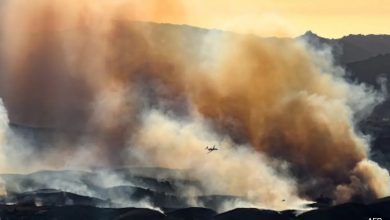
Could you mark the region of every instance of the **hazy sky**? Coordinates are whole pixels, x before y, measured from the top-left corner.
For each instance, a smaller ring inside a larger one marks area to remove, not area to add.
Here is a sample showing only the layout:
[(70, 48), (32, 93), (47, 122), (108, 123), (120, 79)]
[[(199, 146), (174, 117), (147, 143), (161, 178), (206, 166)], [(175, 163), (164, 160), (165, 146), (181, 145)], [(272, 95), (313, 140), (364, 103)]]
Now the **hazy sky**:
[[(136, 13), (136, 19), (159, 22), (181, 24), (185, 24), (202, 27), (219, 29), (250, 33), (266, 36), (295, 36), (300, 35), (309, 30), (325, 37), (336, 38), (351, 34), (390, 34), (390, 0), (88, 0), (94, 2), (98, 5), (105, 5), (101, 2), (107, 1), (122, 4), (120, 7), (125, 10), (129, 9), (128, 14), (133, 17)], [(16, 0), (0, 0), (0, 7), (4, 2)], [(43, 1), (41, 0), (25, 0), (28, 1)], [(2, 16), (0, 12), (0, 21)]]
[(390, 34), (390, 0), (144, 0), (142, 4), (146, 4), (158, 1), (158, 6), (153, 6), (154, 10), (152, 14), (153, 18), (145, 18), (161, 22), (182, 23), (209, 28), (228, 29), (238, 31), (250, 32), (265, 35), (273, 35), (292, 36), (301, 34), (308, 30), (310, 30), (323, 36), (335, 38), (349, 34)]

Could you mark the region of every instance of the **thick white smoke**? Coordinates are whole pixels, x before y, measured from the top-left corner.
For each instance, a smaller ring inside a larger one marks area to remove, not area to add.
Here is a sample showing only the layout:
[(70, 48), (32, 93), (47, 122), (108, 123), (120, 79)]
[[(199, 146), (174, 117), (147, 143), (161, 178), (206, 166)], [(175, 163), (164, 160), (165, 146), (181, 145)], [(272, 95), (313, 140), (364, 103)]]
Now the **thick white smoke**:
[[(7, 167), (6, 155), (4, 154), (5, 142), (8, 124), (8, 119), (6, 111), (3, 104), (2, 100), (0, 98), (0, 172), (4, 172), (6, 167)], [(5, 195), (6, 193), (5, 184), (1, 178), (0, 179), (0, 196)]]
[[(305, 201), (299, 198), (297, 190), (297, 184), (288, 173), (288, 163), (268, 158), (247, 146), (240, 146), (236, 144), (227, 136), (220, 136), (213, 131), (205, 120), (196, 116), (183, 119), (178, 119), (158, 111), (151, 111), (144, 114), (142, 124), (129, 148), (130, 157), (135, 157), (142, 164), (188, 170), (188, 174), (203, 185), (204, 191), (198, 192), (185, 188), (183, 194), (190, 197), (206, 195), (231, 195), (243, 198), (243, 203), (262, 208), (271, 207), (278, 209), (285, 209), (290, 207), (302, 208)], [(206, 153), (204, 146), (214, 144), (221, 149), (216, 153)], [(238, 205), (241, 203), (233, 203), (229, 205)], [(278, 170), (274, 169), (275, 166), (281, 168)], [(202, 205), (195, 201), (195, 205)]]

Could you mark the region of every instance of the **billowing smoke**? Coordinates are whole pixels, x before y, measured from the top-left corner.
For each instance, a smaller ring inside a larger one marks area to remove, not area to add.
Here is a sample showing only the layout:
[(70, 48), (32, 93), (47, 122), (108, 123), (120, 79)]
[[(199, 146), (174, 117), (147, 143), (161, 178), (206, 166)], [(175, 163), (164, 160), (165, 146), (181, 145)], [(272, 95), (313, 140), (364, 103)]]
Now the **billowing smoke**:
[[(388, 172), (368, 159), (369, 148), (367, 142), (354, 127), (354, 123), (364, 117), (381, 98), (369, 88), (349, 83), (343, 77), (343, 70), (333, 65), (331, 55), (325, 50), (312, 49), (304, 43), (286, 39), (263, 39), (257, 37), (159, 24), (135, 22), (140, 13), (158, 13), (160, 6), (145, 8), (131, 1), (48, 0), (24, 1), (15, 0), (7, 2), (1, 30), (2, 65), (0, 89), (11, 123), (33, 127), (59, 130), (65, 134), (51, 143), (49, 148), (43, 147), (32, 154), (46, 160), (36, 167), (99, 166), (138, 165), (158, 166), (185, 169), (204, 185), (203, 189), (183, 189), (183, 193), (193, 197), (205, 194), (226, 194), (241, 197), (243, 201), (261, 207), (284, 208), (299, 205), (304, 201), (328, 195), (336, 202), (355, 200), (369, 200), (389, 194), (390, 181)], [(205, 146), (214, 144), (220, 146), (220, 152), (206, 155)]]
[[(255, 204), (260, 207), (271, 207), (278, 208), (299, 207), (305, 204), (297, 195), (296, 183), (292, 178), (288, 178), (287, 164), (266, 157), (247, 146), (241, 146), (235, 143), (227, 136), (216, 135), (207, 124), (196, 116), (186, 119), (179, 120), (172, 116), (166, 115), (158, 111), (151, 111), (144, 115), (143, 124), (132, 141), (129, 152), (133, 159), (144, 165), (156, 165), (171, 168), (188, 169), (192, 177), (201, 181), (203, 192), (198, 192), (194, 188), (184, 189), (182, 194), (194, 197), (204, 194), (211, 195), (221, 195), (228, 194), (243, 198), (240, 202), (247, 201), (247, 204)], [(215, 143), (223, 147), (218, 154), (207, 154), (203, 147), (210, 143)], [(280, 168), (279, 173), (272, 168), (272, 164)], [(193, 205), (203, 205), (193, 201)]]
[[(8, 120), (5, 109), (1, 100), (0, 98), (0, 169), (3, 173), (6, 166), (6, 160), (4, 152), (5, 144), (6, 132), (8, 124)], [(5, 195), (6, 193), (5, 186), (3, 181), (0, 177), (0, 196)]]

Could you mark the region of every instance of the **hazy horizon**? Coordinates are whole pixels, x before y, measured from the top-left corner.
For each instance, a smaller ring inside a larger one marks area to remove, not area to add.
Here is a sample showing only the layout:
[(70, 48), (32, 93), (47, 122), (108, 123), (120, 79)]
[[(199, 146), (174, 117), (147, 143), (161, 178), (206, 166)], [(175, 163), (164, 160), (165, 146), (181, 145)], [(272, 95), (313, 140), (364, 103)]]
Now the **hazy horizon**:
[[(390, 5), (384, 0), (377, 0), (369, 1), (365, 0), (357, 2), (349, 0), (345, 1), (325, 0), (317, 0), (313, 1), (301, 0), (292, 1), (280, 0), (269, 1), (265, 0), (255, 1), (257, 0), (225, 1), (219, 0), (211, 1), (195, 1), (171, 0), (161, 3), (155, 0), (149, 0), (142, 4), (142, 8), (146, 7), (145, 11), (151, 11), (154, 13), (139, 13), (138, 15), (141, 20), (165, 23), (182, 24), (207, 28), (212, 28), (247, 33), (251, 33), (263, 36), (298, 36), (310, 30), (319, 35), (328, 38), (339, 38), (346, 35), (353, 34), (390, 34), (390, 26), (386, 24), (390, 17)], [(124, 2), (130, 2), (128, 7), (138, 8), (136, 1), (129, 0)]]
[[(357, 2), (350, 0), (340, 2), (333, 0), (317, 0), (313, 1), (301, 0), (290, 1), (284, 0), (276, 0), (272, 1), (266, 0), (243, 0), (239, 1), (235, 0), (226, 1), (218, 0), (211, 1), (175, 0), (160, 1), (156, 0), (147, 0), (142, 2), (134, 0), (112, 0), (123, 10), (128, 10), (136, 12), (129, 16), (135, 20), (184, 25), (210, 29), (216, 29), (241, 33), (253, 34), (265, 37), (296, 37), (301, 35), (308, 31), (311, 31), (322, 37), (335, 39), (350, 35), (386, 35), (390, 34), (390, 26), (386, 23), (390, 18), (390, 4), (386, 4), (386, 0), (376, 0), (370, 1), (364, 0)], [(100, 10), (104, 10), (103, 4), (96, 3), (95, 7)], [(0, 0), (0, 6), (5, 3), (9, 0)], [(69, 8), (74, 7), (69, 4)]]

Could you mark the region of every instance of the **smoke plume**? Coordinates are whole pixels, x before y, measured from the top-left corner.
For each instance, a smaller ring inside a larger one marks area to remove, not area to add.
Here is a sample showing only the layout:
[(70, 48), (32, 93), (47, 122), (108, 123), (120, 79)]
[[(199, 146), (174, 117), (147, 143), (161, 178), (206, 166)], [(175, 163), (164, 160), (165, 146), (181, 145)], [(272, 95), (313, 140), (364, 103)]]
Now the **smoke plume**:
[[(1, 25), (2, 64), (0, 89), (11, 124), (58, 130), (65, 134), (51, 142), (50, 147), (33, 150), (34, 157), (46, 159), (35, 167), (46, 166), (56, 168), (79, 165), (84, 167), (136, 165), (157, 166), (185, 169), (202, 183), (204, 190), (183, 189), (183, 193), (195, 196), (206, 194), (226, 194), (238, 196), (256, 206), (280, 209), (299, 205), (308, 200), (327, 195), (337, 202), (356, 200), (368, 200), (389, 195), (390, 180), (388, 172), (368, 158), (369, 148), (366, 140), (354, 127), (382, 98), (367, 87), (350, 83), (343, 78), (343, 70), (333, 65), (331, 55), (325, 50), (314, 49), (304, 43), (288, 39), (265, 39), (253, 36), (202, 30), (184, 26), (179, 28), (171, 25), (135, 22), (144, 13), (158, 14), (166, 8), (158, 5), (143, 6), (132, 1), (50, 0), (20, 1), (12, 0), (4, 6), (5, 15)], [(206, 155), (205, 146), (217, 144), (220, 148), (219, 152)], [(15, 139), (24, 137), (7, 136), (10, 143)], [(82, 153), (88, 157), (76, 158)]]

